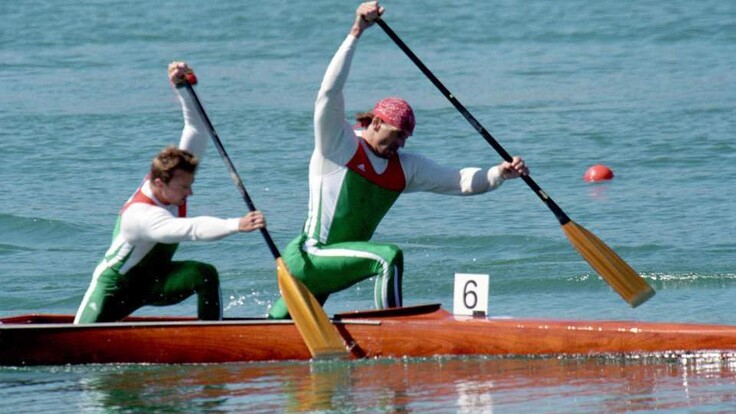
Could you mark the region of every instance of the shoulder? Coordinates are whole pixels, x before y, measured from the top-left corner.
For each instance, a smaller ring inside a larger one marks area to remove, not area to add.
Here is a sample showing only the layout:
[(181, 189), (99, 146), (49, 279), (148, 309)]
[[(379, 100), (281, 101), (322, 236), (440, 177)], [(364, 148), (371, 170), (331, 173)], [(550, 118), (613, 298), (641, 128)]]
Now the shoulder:
[(149, 223), (170, 218), (175, 218), (174, 213), (165, 207), (142, 202), (133, 202), (122, 212), (121, 219), (121, 225), (126, 226), (141, 223)]
[(432, 168), (437, 165), (435, 162), (423, 155), (415, 152), (405, 151), (399, 151), (399, 158), (403, 167), (406, 168), (411, 168), (415, 169), (420, 168)]
[(348, 122), (343, 121), (342, 127), (333, 139), (321, 141), (315, 147), (315, 151), (325, 157), (332, 160), (337, 163), (347, 162), (354, 154), (358, 148), (360, 140), (362, 140), (356, 132)]

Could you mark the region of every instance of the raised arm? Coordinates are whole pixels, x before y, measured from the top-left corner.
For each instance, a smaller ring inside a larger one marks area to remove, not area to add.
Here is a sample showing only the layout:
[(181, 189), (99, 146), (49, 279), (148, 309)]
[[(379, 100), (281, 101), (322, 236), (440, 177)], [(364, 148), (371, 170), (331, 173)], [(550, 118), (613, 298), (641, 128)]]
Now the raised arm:
[(366, 28), (372, 25), (374, 20), (383, 12), (383, 8), (378, 6), (377, 2), (367, 2), (360, 5), (356, 11), (356, 17), (348, 35), (338, 49), (328, 66), (321, 84), (315, 104), (314, 125), (315, 131), (315, 150), (325, 156), (333, 153), (343, 145), (346, 136), (353, 137), (349, 124), (346, 124), (345, 107), (343, 90), (348, 77), (352, 61), (357, 45), (358, 39)]
[(185, 81), (187, 75), (192, 76), (193, 72), (186, 62), (174, 61), (168, 67), (169, 79), (181, 104), (182, 108), (184, 123), (180, 140), (179, 148), (186, 150), (194, 154), (201, 160), (204, 154), (207, 143), (209, 139), (207, 126), (197, 110), (193, 98), (187, 88), (175, 88), (176, 84)]
[(358, 39), (349, 34), (341, 45), (329, 64), (319, 90), (315, 105), (314, 122), (315, 150), (325, 156), (334, 152), (342, 142), (346, 127), (345, 106), (343, 89), (349, 73), (351, 63)]

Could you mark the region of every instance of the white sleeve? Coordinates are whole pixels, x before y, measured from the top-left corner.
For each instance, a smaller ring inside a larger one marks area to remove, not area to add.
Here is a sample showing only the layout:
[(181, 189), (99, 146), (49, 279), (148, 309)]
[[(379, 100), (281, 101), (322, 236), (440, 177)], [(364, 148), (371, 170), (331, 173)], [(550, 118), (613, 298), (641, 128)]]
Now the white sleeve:
[(450, 195), (470, 195), (484, 193), (498, 188), (504, 181), (497, 166), (486, 168), (468, 167), (460, 169), (452, 168), (440, 165), (419, 154), (404, 152), (400, 153), (402, 164), (407, 181), (406, 192), (415, 192), (424, 191)]
[(315, 104), (314, 123), (315, 151), (324, 156), (328, 157), (337, 151), (346, 152), (343, 147), (348, 146), (355, 146), (354, 134), (350, 125), (346, 122), (343, 91), (349, 72), (351, 63), (357, 44), (357, 38), (349, 34), (333, 57), (325, 73)]
[(191, 152), (201, 160), (204, 154), (207, 143), (209, 139), (209, 129), (204, 120), (198, 111), (193, 97), (187, 88), (175, 88), (176, 93), (182, 107), (184, 125), (180, 139), (179, 148)]
[(226, 219), (204, 216), (189, 218), (182, 218), (176, 217), (164, 208), (142, 203), (135, 203), (127, 208), (121, 219), (121, 233), (126, 240), (132, 243), (144, 241), (150, 241), (162, 243), (176, 243), (184, 241), (195, 241), (199, 240), (210, 241), (219, 239), (238, 232), (239, 218)]

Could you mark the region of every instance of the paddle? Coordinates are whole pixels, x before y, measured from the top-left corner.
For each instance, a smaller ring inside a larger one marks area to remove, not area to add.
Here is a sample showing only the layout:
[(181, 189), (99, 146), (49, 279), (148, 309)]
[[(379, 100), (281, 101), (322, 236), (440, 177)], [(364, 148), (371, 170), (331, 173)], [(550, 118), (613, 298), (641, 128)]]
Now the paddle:
[[(586, 261), (590, 264), (617, 293), (633, 307), (640, 305), (653, 296), (655, 292), (642, 277), (601, 240), (584, 228), (571, 220), (553, 200), (528, 176), (521, 176), (523, 180), (538, 196), (556, 216), (564, 232), (572, 244)], [(383, 20), (378, 19), (377, 23), (396, 44), (416, 65), (468, 121), (502, 157), (506, 161), (511, 162), (512, 158), (504, 149), (432, 73)]]
[[(278, 285), (290, 313), (313, 358), (324, 358), (347, 357), (349, 354), (340, 334), (331, 322), (317, 300), (305, 286), (291, 274), (282, 258), (267, 229), (265, 227), (260, 230), (276, 262)], [(229, 171), (231, 179), (235, 183), (250, 211), (255, 211), (256, 209), (230, 158), (224, 148), (192, 85), (196, 83), (196, 78), (187, 76), (187, 81), (180, 83), (177, 87), (185, 86), (194, 99), (198, 111), (207, 124), (213, 142)]]

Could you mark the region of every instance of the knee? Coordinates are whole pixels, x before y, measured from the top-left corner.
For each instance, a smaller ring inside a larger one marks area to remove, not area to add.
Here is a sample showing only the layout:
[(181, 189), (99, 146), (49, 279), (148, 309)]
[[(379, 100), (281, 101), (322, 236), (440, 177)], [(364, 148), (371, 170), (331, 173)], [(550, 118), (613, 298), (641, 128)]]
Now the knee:
[(216, 268), (213, 265), (205, 263), (197, 263), (197, 270), (200, 277), (200, 284), (207, 286), (215, 286), (219, 285), (219, 275)]
[(384, 244), (381, 255), (388, 261), (394, 264), (401, 265), (403, 262), (403, 251), (397, 245), (391, 244)]

